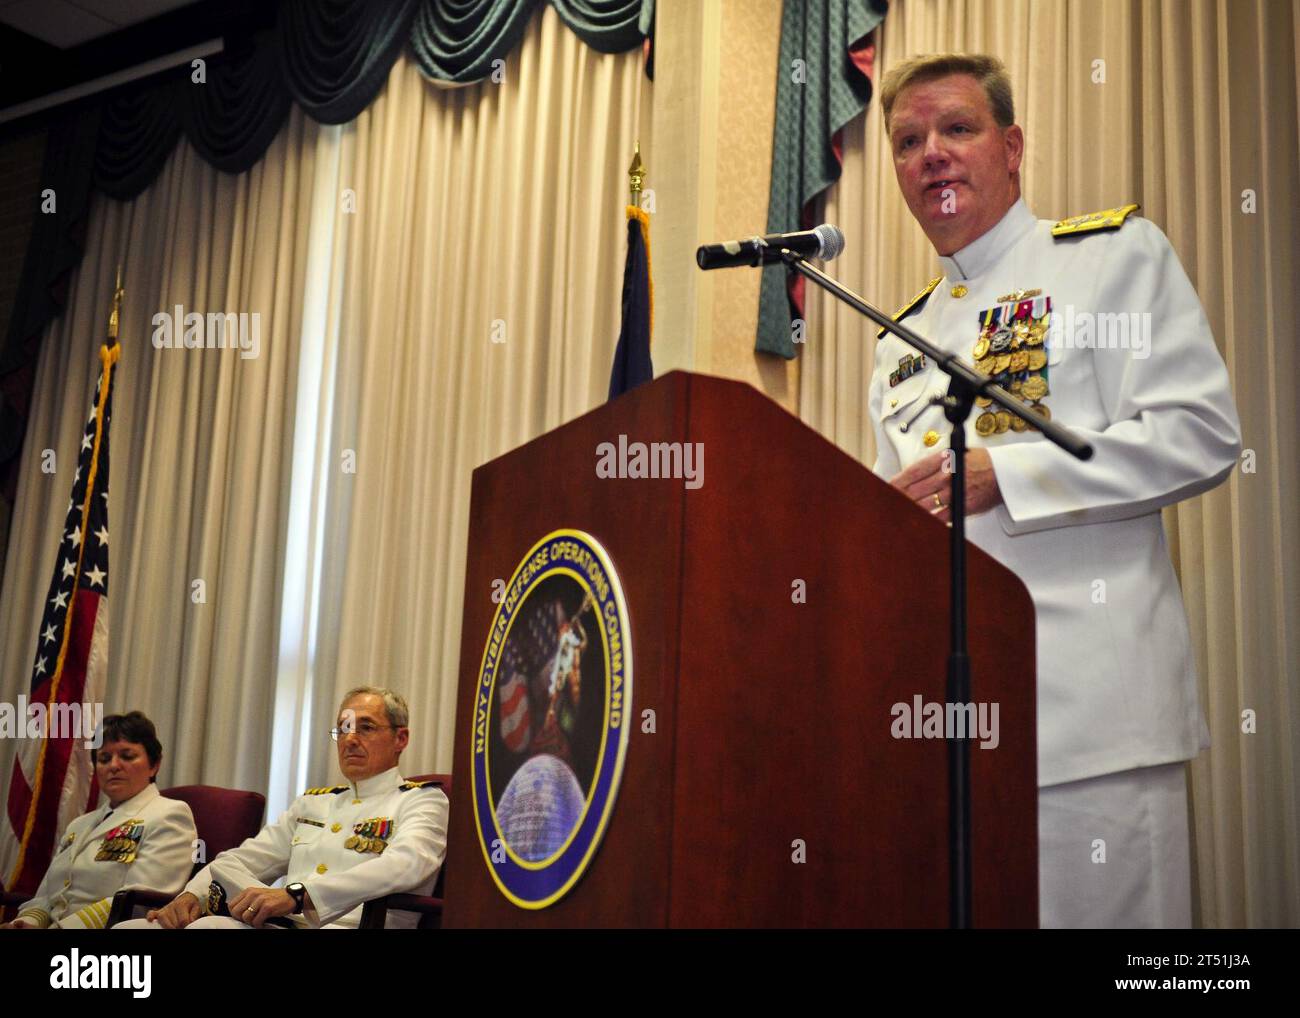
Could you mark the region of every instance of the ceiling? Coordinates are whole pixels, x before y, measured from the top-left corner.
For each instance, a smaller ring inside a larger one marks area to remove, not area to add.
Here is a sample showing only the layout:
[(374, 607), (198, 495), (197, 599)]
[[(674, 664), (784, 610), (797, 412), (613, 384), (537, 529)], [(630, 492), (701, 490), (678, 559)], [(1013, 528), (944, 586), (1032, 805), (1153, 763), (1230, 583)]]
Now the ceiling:
[(0, 0), (0, 22), (60, 49), (67, 49), (190, 4), (197, 0)]

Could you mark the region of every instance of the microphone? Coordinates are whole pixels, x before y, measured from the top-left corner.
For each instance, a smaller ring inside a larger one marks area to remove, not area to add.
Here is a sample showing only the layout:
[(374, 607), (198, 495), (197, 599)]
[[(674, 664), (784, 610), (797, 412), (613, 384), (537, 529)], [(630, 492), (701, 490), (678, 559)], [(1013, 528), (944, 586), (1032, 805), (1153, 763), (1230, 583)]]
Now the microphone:
[(811, 230), (787, 233), (700, 246), (696, 252), (697, 263), (702, 270), (741, 266), (757, 266), (781, 261), (780, 251), (784, 248), (801, 255), (830, 260), (838, 256), (844, 249), (844, 235), (835, 225), (823, 224)]

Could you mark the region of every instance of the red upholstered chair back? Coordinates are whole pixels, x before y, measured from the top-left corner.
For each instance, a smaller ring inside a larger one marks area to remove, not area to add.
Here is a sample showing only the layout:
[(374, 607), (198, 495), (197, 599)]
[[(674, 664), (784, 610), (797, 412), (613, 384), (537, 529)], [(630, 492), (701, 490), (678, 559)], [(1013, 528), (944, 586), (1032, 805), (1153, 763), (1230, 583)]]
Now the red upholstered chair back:
[[(440, 787), (450, 801), (452, 794), (452, 776), (448, 774), (426, 774), (416, 777), (409, 778), (406, 780), (432, 782)], [(444, 864), (440, 869), (432, 896), (438, 898), (443, 897), (446, 871), (445, 858)]]
[[(256, 835), (264, 824), (265, 798), (261, 793), (202, 785), (172, 787), (161, 792), (166, 797), (186, 802), (191, 808), (199, 838), (204, 842), (205, 862), (209, 862), (220, 852), (238, 845), (246, 838)], [(195, 865), (195, 871), (201, 867), (201, 863)]]

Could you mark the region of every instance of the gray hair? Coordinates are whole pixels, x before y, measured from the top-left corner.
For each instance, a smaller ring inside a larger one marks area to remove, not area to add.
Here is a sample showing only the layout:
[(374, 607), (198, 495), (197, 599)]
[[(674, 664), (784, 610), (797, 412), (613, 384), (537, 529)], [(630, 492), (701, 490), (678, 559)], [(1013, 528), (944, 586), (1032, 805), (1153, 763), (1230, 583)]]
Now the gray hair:
[(409, 708), (405, 699), (398, 693), (386, 687), (360, 686), (347, 691), (340, 704), (339, 711), (352, 698), (363, 695), (374, 695), (382, 698), (389, 722), (395, 728), (409, 727)]

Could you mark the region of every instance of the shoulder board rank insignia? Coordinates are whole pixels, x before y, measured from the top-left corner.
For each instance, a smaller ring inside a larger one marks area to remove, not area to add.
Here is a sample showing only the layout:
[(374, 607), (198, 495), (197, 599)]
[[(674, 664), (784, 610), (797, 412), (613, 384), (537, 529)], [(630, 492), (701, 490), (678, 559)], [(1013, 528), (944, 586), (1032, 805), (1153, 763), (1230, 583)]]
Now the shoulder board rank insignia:
[(414, 789), (426, 787), (438, 787), (436, 782), (429, 780), (423, 781), (406, 781), (399, 785), (399, 790), (403, 792)]
[(303, 794), (308, 795), (338, 794), (349, 790), (349, 786), (328, 786), (324, 787), (312, 788), (306, 790)]
[[(896, 311), (892, 317), (895, 322), (900, 321), (914, 310), (922, 306), (932, 292), (942, 280), (942, 276), (933, 279), (911, 299)], [(887, 331), (883, 326), (877, 333), (878, 340), (884, 337)]]
[(1123, 225), (1129, 215), (1141, 207), (1135, 203), (1123, 206), (1063, 219), (1057, 222), (1052, 228), (1051, 232), (1054, 237), (1067, 236), (1077, 234), (1118, 228)]

